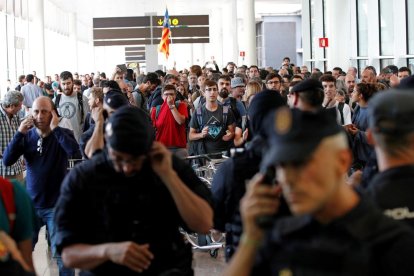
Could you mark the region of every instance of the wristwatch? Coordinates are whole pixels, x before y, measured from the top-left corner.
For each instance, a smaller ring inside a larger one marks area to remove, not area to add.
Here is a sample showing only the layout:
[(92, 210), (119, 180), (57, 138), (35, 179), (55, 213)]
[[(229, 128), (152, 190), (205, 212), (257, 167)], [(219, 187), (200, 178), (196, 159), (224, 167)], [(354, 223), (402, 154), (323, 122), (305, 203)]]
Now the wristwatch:
[(169, 109), (171, 110), (175, 108), (175, 107), (174, 103), (173, 105), (169, 105)]

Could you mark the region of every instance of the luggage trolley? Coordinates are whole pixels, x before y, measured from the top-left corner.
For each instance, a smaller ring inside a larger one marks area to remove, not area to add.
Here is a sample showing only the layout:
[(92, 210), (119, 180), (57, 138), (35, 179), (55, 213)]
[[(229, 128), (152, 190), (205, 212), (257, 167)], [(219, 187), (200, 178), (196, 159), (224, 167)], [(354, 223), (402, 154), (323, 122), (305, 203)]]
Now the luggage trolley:
[[(215, 153), (211, 154), (204, 154), (192, 156), (189, 156), (185, 159), (191, 162), (190, 163), (197, 176), (205, 183), (208, 188), (211, 188), (213, 178), (220, 164), (225, 161), (228, 157), (220, 153)], [(210, 256), (214, 258), (218, 257), (218, 250), (225, 247), (225, 233), (217, 233), (211, 229), (210, 234), (206, 235), (194, 233), (188, 233), (183, 230), (182, 232), (187, 241), (192, 245), (193, 249), (205, 251), (209, 251)]]

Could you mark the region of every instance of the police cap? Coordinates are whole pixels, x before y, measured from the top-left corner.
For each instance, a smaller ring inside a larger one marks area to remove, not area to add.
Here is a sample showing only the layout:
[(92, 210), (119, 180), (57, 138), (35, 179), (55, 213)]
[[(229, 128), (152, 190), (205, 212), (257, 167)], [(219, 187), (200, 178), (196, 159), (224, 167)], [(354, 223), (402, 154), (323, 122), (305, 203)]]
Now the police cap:
[(315, 79), (310, 78), (300, 82), (292, 87), (291, 92), (295, 92), (299, 93), (305, 91), (321, 89), (323, 90), (323, 86), (322, 86), (321, 82)]
[(339, 126), (336, 120), (336, 113), (331, 110), (320, 110), (316, 112), (307, 112), (296, 109), (290, 109), (286, 107), (282, 107), (272, 113), (266, 118), (268, 125), (272, 125), (269, 129), (269, 143), (270, 149), (263, 159), (261, 167), (263, 168), (283, 162), (293, 162), (307, 160), (315, 150), (324, 138), (335, 135), (343, 131), (341, 126)]
[(395, 90), (394, 89), (379, 93), (371, 99), (368, 107), (369, 119), (369, 126), (374, 132), (395, 135), (403, 135), (408, 133), (414, 131), (414, 93), (410, 91)]

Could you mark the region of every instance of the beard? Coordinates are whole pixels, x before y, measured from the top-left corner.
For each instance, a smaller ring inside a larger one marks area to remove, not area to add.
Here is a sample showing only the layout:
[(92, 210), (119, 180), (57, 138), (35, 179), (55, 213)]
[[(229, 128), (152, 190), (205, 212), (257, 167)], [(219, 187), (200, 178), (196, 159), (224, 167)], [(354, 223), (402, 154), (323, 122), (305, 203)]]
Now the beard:
[(225, 88), (224, 88), (219, 92), (219, 96), (222, 98), (227, 98), (229, 95), (229, 91)]

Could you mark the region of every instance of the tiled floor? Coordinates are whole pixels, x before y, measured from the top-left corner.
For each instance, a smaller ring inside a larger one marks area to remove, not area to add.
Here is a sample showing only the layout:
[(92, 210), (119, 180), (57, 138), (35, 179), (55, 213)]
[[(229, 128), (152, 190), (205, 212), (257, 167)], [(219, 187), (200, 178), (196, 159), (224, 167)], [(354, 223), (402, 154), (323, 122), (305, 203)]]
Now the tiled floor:
[[(195, 272), (195, 276), (213, 276), (220, 275), (225, 265), (224, 256), (224, 249), (219, 249), (217, 258), (211, 257), (209, 251), (204, 251), (194, 250), (194, 258), (193, 265)], [(43, 227), (39, 235), (39, 241), (36, 245), (35, 250), (33, 254), (33, 260), (37, 275), (40, 276), (58, 276), (58, 271), (57, 267), (56, 262), (50, 260), (50, 256), (48, 251), (48, 247), (45, 238), (44, 228)]]

